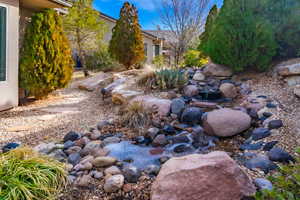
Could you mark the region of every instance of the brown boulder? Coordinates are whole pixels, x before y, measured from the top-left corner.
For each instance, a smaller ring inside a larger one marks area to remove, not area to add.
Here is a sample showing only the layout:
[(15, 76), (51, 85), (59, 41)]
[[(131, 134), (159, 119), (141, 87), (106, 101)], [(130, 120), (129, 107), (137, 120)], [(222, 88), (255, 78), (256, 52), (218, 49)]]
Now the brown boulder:
[(206, 65), (203, 71), (203, 74), (206, 76), (224, 77), (229, 77), (233, 75), (233, 74), (230, 68), (227, 67), (222, 65), (211, 63), (210, 63)]
[(151, 200), (239, 200), (244, 196), (249, 196), (254, 194), (256, 190), (250, 179), (235, 162), (224, 152), (213, 152), (205, 155), (195, 154), (182, 157), (172, 158), (163, 165), (156, 180), (152, 186), (151, 196)]
[(237, 97), (238, 93), (237, 89), (234, 84), (230, 83), (224, 83), (220, 86), (220, 90), (223, 96), (227, 98), (232, 98), (232, 99), (236, 97)]
[(204, 130), (207, 134), (222, 137), (227, 137), (235, 135), (240, 133), (246, 130), (250, 127), (251, 123), (251, 119), (249, 115), (241, 111), (225, 108), (223, 109), (215, 110), (211, 112), (209, 112), (204, 116), (203, 121), (203, 126)]
[(199, 88), (197, 86), (193, 85), (187, 85), (189, 86), (185, 86), (183, 90), (184, 95), (190, 97), (191, 97), (195, 96), (199, 94)]

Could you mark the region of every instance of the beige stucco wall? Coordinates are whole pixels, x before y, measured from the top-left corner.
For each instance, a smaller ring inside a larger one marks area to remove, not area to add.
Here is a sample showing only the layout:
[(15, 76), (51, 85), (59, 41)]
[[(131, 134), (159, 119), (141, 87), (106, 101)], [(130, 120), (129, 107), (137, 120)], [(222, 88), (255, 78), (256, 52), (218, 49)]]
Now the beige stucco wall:
[(0, 110), (4, 110), (18, 105), (18, 59), (19, 61), (18, 55), (19, 49), (18, 45), (19, 35), (19, 0), (0, 0), (0, 5), (8, 7), (8, 12), (7, 20), (8, 18), (7, 29), (7, 34), (8, 38), (7, 43), (7, 80), (4, 82), (0, 82)]

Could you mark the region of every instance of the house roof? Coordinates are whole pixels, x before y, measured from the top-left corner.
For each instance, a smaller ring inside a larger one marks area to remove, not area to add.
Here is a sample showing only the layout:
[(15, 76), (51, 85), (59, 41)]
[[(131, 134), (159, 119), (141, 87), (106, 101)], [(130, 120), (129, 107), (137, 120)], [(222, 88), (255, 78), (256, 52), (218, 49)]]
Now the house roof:
[(148, 33), (164, 40), (167, 42), (172, 43), (176, 42), (177, 40), (175, 35), (174, 32), (173, 32), (169, 30), (143, 30)]
[[(100, 11), (100, 16), (105, 19), (110, 21), (116, 23), (117, 19), (110, 16), (101, 12)], [(158, 37), (157, 36), (150, 33), (146, 31), (142, 30), (143, 35), (147, 37), (150, 37), (152, 39), (162, 39)]]
[(72, 7), (72, 3), (70, 1), (64, 0), (49, 0), (51, 1), (66, 7)]
[(63, 0), (20, 0), (20, 7), (23, 7), (34, 11), (38, 11), (47, 8), (58, 8), (71, 7), (72, 5), (71, 1)]

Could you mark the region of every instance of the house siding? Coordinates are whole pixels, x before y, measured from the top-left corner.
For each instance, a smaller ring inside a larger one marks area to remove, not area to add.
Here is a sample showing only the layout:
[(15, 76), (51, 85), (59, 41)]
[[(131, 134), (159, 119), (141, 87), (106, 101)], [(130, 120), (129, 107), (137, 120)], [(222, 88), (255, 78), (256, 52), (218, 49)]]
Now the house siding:
[(18, 46), (19, 32), (19, 0), (0, 0), (0, 5), (6, 7), (7, 7), (7, 41), (6, 60), (6, 64), (7, 74), (6, 81), (0, 82), (0, 110), (4, 110), (18, 105), (18, 62), (19, 58), (18, 54), (19, 50)]

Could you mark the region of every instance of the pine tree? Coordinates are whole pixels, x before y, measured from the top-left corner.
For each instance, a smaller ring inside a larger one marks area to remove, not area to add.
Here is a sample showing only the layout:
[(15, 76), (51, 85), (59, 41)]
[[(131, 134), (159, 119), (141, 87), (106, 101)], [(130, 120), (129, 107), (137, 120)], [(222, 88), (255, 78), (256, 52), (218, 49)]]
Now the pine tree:
[(254, 0), (225, 0), (223, 5), (208, 36), (208, 41), (201, 45), (201, 50), (212, 59), (213, 62), (231, 67), (235, 71), (242, 71), (246, 69), (253, 68), (261, 70), (266, 70), (269, 66), (272, 59), (276, 53), (277, 44), (276, 43), (273, 28), (269, 21), (260, 16), (256, 12), (260, 1)]
[(23, 46), (21, 53), (20, 66), (20, 86), (24, 89), (28, 91), (37, 98), (41, 98), (48, 95), (51, 92), (59, 88), (65, 87), (71, 79), (73, 71), (73, 61), (71, 55), (71, 50), (68, 41), (63, 32), (61, 17), (53, 10), (47, 9), (32, 16), (32, 20), (26, 30)]
[[(207, 17), (206, 21), (205, 28), (204, 32), (200, 35), (200, 46), (201, 46), (201, 43), (203, 43), (208, 40), (208, 36), (212, 29), (212, 27), (216, 18), (218, 14), (218, 9), (216, 5), (214, 5), (211, 9)], [(202, 47), (200, 47), (198, 47), (200, 48)]]
[(99, 12), (94, 9), (92, 5), (94, 0), (75, 0), (72, 7), (68, 10), (68, 14), (64, 18), (64, 27), (67, 34), (69, 38), (73, 45), (73, 49), (75, 49), (80, 59), (81, 63), (86, 75), (88, 75), (85, 57), (85, 55), (88, 51), (96, 49), (100, 47), (102, 42), (103, 36), (107, 29), (103, 21), (101, 20)]
[(127, 68), (134, 67), (142, 62), (145, 58), (144, 51), (143, 38), (141, 28), (139, 24), (137, 10), (134, 5), (127, 2), (125, 2), (122, 8), (120, 13), (120, 17), (116, 24), (116, 25), (113, 29), (113, 33), (112, 38), (109, 45), (109, 51), (114, 58), (115, 58), (122, 64)]

